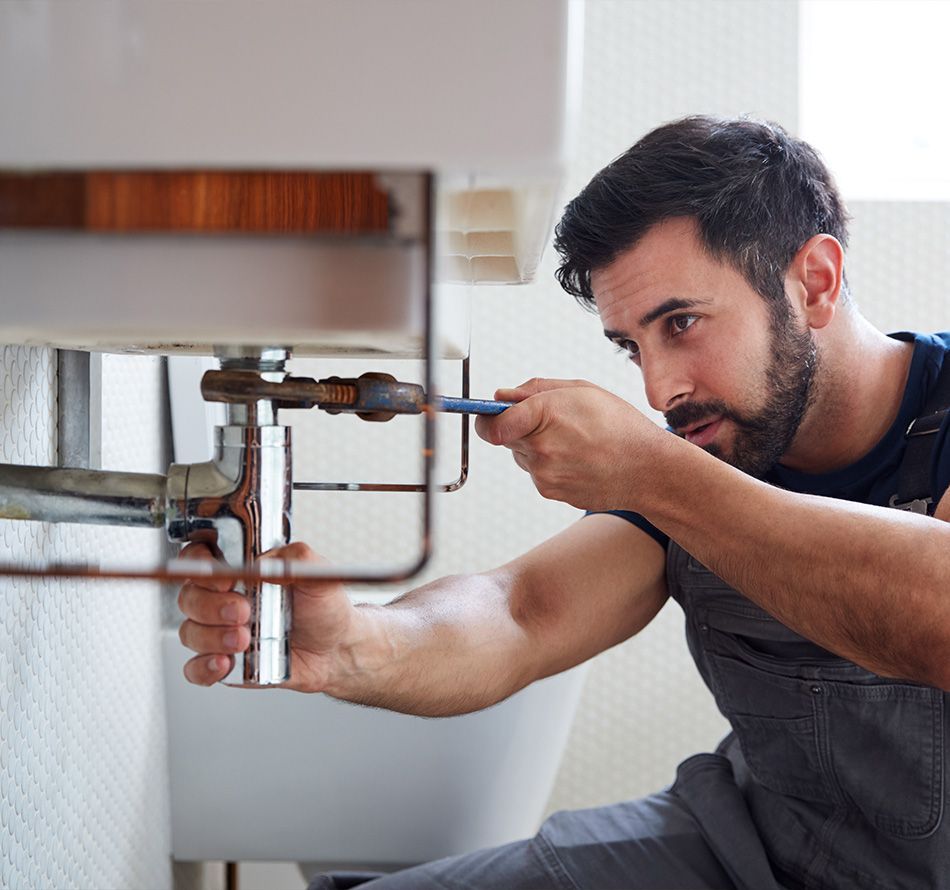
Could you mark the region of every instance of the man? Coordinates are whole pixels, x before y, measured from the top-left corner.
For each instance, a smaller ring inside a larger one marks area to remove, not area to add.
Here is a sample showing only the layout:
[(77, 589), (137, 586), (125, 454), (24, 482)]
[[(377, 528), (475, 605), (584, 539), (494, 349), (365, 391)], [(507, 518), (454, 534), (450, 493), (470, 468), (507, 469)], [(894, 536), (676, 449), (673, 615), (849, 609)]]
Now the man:
[[(640, 631), (671, 595), (684, 607), (689, 645), (698, 667), (734, 730), (715, 752), (682, 763), (673, 788), (640, 801), (552, 816), (530, 841), (418, 867), (369, 885), (383, 888), (609, 888), (950, 887), (950, 816), (943, 818), (950, 737), (950, 515), (950, 448), (943, 423), (927, 471), (934, 516), (887, 508), (898, 491), (907, 426), (927, 410), (950, 344), (950, 334), (884, 336), (865, 321), (847, 292), (843, 269), (847, 218), (830, 176), (813, 150), (775, 125), (693, 117), (658, 128), (598, 174), (567, 208), (556, 233), (562, 286), (598, 311), (607, 335), (641, 370), (648, 398), (676, 434), (662, 430), (623, 400), (582, 381), (536, 380), (496, 395), (519, 404), (476, 425), (483, 439), (508, 448), (542, 494), (594, 512), (549, 541), (491, 573), (437, 580), (383, 607), (351, 605), (339, 584), (308, 584), (295, 590), (293, 688), (417, 714), (450, 715), (487, 707), (537, 679), (571, 667)], [(242, 597), (197, 581), (182, 589), (182, 641), (199, 654), (185, 668), (191, 682), (209, 684), (222, 678), (249, 640)], [(278, 555), (308, 557), (307, 547), (293, 543)]]

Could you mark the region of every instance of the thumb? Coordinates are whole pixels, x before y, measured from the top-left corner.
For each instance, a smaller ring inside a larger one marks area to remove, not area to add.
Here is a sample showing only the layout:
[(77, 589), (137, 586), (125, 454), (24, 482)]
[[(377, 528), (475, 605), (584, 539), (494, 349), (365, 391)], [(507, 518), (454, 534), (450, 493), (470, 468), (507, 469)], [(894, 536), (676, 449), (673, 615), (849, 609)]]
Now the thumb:
[[(302, 542), (292, 542), (292, 543), (272, 549), (261, 555), (261, 560), (279, 560), (287, 562), (300, 562), (309, 564), (313, 566), (330, 566), (329, 560), (313, 551), (308, 545)], [(316, 578), (296, 580), (293, 584), (294, 590), (307, 596), (318, 598), (337, 592), (339, 586), (339, 582)]]
[(489, 444), (507, 446), (513, 442), (531, 435), (540, 427), (543, 414), (542, 400), (529, 398), (514, 405), (498, 415), (477, 417), (475, 425), (476, 433)]

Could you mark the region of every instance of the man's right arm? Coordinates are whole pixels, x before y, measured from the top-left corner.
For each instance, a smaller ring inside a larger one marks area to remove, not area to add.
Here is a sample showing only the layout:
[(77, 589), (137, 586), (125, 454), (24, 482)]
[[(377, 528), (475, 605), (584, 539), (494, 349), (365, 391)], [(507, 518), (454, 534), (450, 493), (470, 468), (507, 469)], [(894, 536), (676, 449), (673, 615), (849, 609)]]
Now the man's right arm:
[[(292, 687), (303, 691), (324, 692), (340, 699), (426, 716), (446, 716), (478, 710), (502, 700), (533, 681), (567, 669), (639, 632), (656, 615), (666, 598), (663, 550), (651, 537), (622, 519), (608, 514), (587, 517), (507, 565), (485, 573), (443, 578), (411, 591), (385, 605), (351, 605), (341, 585), (326, 583), (295, 588)], [(200, 617), (221, 614), (210, 606), (210, 597), (241, 598), (235, 593), (215, 593), (187, 584), (179, 601), (189, 619), (182, 627), (182, 641), (201, 654), (186, 665), (186, 676), (194, 682), (213, 683), (227, 672), (229, 658), (217, 662), (219, 670), (208, 671), (209, 653), (241, 652), (248, 642), (244, 627), (234, 648), (220, 647), (226, 627), (202, 625)], [(290, 545), (296, 552), (280, 554), (300, 558), (302, 545)]]

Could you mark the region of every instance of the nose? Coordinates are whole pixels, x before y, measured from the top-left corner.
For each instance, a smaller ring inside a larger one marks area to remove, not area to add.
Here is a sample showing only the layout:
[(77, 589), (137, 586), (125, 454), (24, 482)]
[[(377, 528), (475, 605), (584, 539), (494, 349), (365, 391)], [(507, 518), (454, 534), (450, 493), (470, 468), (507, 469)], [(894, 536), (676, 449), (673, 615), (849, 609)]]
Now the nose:
[(655, 355), (649, 358), (641, 354), (641, 370), (643, 375), (645, 390), (648, 402), (653, 409), (660, 412), (668, 411), (680, 402), (691, 397), (694, 389), (691, 375), (683, 363), (671, 356)]

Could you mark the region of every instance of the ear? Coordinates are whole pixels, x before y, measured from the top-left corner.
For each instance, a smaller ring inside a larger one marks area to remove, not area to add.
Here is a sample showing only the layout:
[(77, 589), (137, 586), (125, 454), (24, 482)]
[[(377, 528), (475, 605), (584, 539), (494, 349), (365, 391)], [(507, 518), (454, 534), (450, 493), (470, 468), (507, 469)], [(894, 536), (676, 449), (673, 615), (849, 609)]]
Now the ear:
[(832, 235), (820, 234), (812, 237), (799, 249), (788, 268), (785, 281), (786, 292), (803, 319), (811, 329), (821, 329), (833, 320), (840, 299), (843, 276), (844, 253), (841, 244)]

